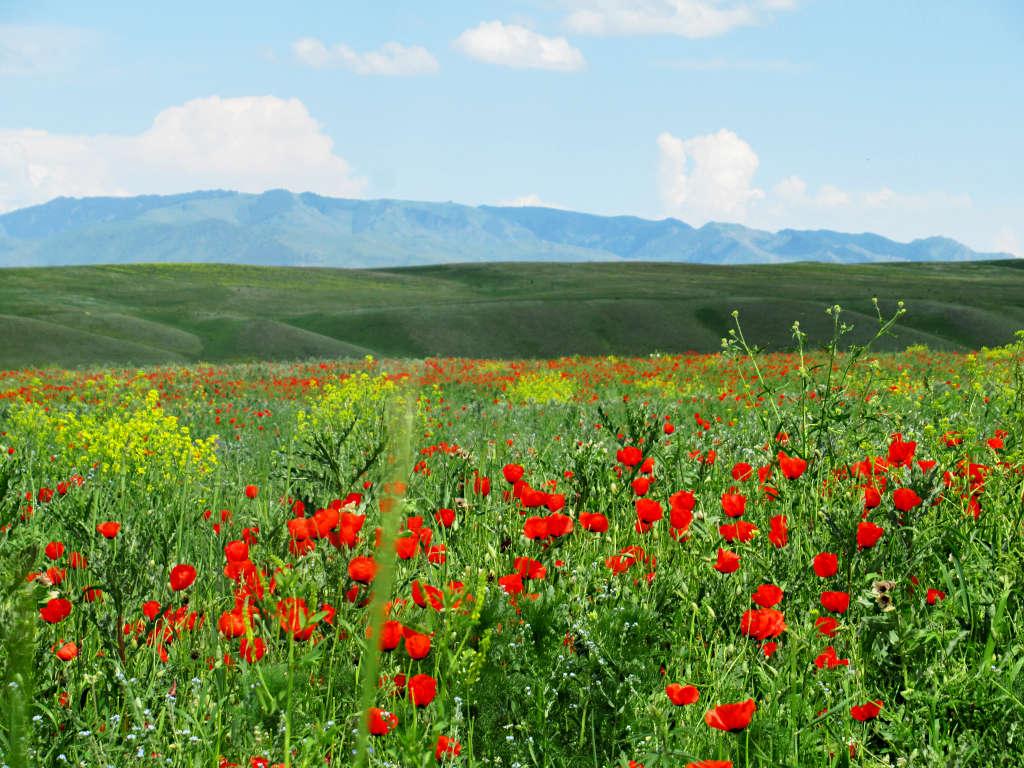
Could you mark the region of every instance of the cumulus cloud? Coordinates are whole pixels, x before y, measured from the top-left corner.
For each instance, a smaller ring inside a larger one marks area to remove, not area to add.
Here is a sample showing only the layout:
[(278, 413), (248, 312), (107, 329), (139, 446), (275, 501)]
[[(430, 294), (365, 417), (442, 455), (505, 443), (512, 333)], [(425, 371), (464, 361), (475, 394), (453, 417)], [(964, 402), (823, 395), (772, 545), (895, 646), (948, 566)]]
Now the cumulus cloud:
[(285, 100), (273, 96), (230, 98), (213, 97), (197, 99), (159, 112), (149, 129), (138, 135), (69, 135), (29, 129), (0, 132), (0, 212), (44, 202), (58, 196), (134, 195), (178, 193), (198, 189), (223, 188), (255, 193), (278, 187), (338, 196), (358, 196), (366, 186), (366, 179), (354, 177), (349, 163), (334, 152), (333, 141), (298, 99)]
[(430, 74), (438, 72), (440, 67), (435, 57), (426, 49), (420, 46), (404, 46), (396, 42), (388, 42), (375, 51), (358, 53), (346, 44), (340, 43), (329, 49), (319, 39), (307, 37), (296, 40), (292, 46), (295, 56), (303, 63), (314, 68), (343, 67), (362, 75), (388, 75), (392, 76)]
[(506, 207), (540, 207), (557, 209), (562, 210), (568, 210), (566, 206), (558, 204), (543, 201), (536, 193), (528, 193), (530, 194), (520, 196), (513, 199), (500, 202), (496, 205)]
[(506, 25), (499, 21), (481, 22), (477, 27), (465, 30), (453, 43), (455, 48), (471, 58), (498, 65), (516, 69), (531, 68), (558, 71), (579, 71), (585, 69), (586, 62), (581, 51), (570, 45), (564, 37), (551, 38), (541, 35), (525, 27), (513, 24)]
[(764, 192), (753, 187), (752, 180), (759, 164), (758, 158), (748, 143), (729, 130), (723, 129), (715, 133), (682, 140), (665, 131), (657, 139), (660, 152), (659, 179), (662, 198), (669, 210), (693, 223), (703, 223), (709, 220), (741, 220), (745, 218), (748, 202), (764, 198)]
[(795, 8), (794, 0), (761, 0), (757, 2), (737, 2), (733, 0), (570, 0), (571, 9), (564, 21), (568, 29), (579, 34), (600, 35), (675, 35), (693, 39), (720, 36), (738, 27), (757, 25), (762, 19), (762, 11), (786, 11)]

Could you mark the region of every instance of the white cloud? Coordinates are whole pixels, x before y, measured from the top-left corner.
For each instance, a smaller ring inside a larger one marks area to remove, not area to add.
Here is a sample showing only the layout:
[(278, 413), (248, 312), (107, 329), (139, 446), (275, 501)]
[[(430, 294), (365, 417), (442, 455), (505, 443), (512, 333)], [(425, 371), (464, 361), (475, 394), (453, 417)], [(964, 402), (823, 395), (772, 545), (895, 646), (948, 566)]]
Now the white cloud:
[(557, 209), (562, 210), (568, 210), (567, 206), (543, 201), (535, 192), (512, 199), (500, 202), (496, 205), (506, 207), (540, 207)]
[(875, 209), (891, 209), (911, 213), (919, 213), (941, 209), (968, 209), (973, 207), (973, 201), (969, 194), (962, 194), (954, 195), (939, 191), (922, 194), (908, 194), (898, 193), (887, 187), (883, 187), (876, 191), (865, 193), (862, 197), (862, 206)]
[(819, 205), (829, 208), (847, 205), (851, 202), (847, 194), (835, 186), (828, 184), (824, 184), (819, 189), (814, 201)]
[(486, 62), (516, 69), (532, 68), (559, 71), (579, 71), (585, 69), (586, 62), (581, 51), (570, 45), (564, 37), (553, 38), (544, 36), (524, 27), (512, 24), (506, 25), (499, 21), (481, 22), (476, 28), (465, 30), (453, 43), (454, 47), (469, 57)]
[(737, 2), (733, 0), (569, 0), (571, 9), (564, 21), (568, 29), (576, 33), (595, 35), (675, 35), (693, 39), (720, 36), (738, 27), (757, 25), (762, 19), (761, 10), (774, 11), (792, 10), (795, 6), (794, 0), (761, 0), (757, 2)]
[(179, 193), (199, 189), (222, 188), (254, 193), (282, 187), (297, 191), (310, 191), (325, 195), (358, 196), (367, 184), (366, 179), (353, 177), (350, 165), (333, 151), (333, 141), (298, 99), (285, 100), (273, 96), (230, 98), (213, 97), (198, 99), (159, 112), (150, 128), (139, 135), (67, 135), (38, 130), (0, 131), (0, 212), (44, 202), (58, 196), (130, 195)]
[(92, 31), (69, 27), (38, 25), (0, 25), (0, 75), (29, 75), (67, 71), (75, 66), (78, 59), (96, 45), (98, 38)]
[(317, 38), (300, 38), (293, 43), (293, 51), (297, 58), (307, 65), (316, 68), (340, 66), (362, 75), (408, 75), (431, 74), (438, 72), (440, 68), (436, 58), (426, 49), (420, 46), (404, 46), (396, 42), (388, 42), (377, 50), (360, 54), (342, 42), (329, 49)]
[(996, 252), (1004, 252), (1009, 253), (1019, 258), (1024, 258), (1024, 245), (1016, 232), (1007, 226), (1003, 226), (996, 235), (993, 241), (992, 250)]
[(659, 177), (662, 199), (672, 213), (683, 216), (691, 223), (703, 223), (709, 220), (741, 220), (745, 218), (748, 203), (764, 197), (763, 191), (752, 187), (753, 176), (759, 164), (758, 158), (750, 146), (731, 131), (723, 129), (716, 133), (682, 140), (664, 131), (657, 139), (660, 152)]

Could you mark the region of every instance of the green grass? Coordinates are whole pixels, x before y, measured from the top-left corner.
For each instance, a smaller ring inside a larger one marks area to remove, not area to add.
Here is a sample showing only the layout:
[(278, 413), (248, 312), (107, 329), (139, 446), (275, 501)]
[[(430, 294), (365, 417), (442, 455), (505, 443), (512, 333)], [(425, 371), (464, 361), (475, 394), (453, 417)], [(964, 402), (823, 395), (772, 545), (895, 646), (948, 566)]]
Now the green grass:
[(831, 329), (824, 307), (838, 302), (857, 326), (852, 340), (869, 337), (875, 324), (871, 302), (873, 295), (904, 299), (908, 312), (893, 339), (886, 339), (881, 348), (900, 349), (911, 344), (961, 351), (1008, 343), (1014, 331), (1024, 326), (1024, 274), (1015, 261), (835, 266), (816, 263), (735, 267), (653, 263), (494, 263), (377, 270), (308, 269), (209, 264), (162, 264), (16, 269), (0, 271), (0, 304), (5, 342), (0, 348), (0, 367), (201, 361), (218, 362), (374, 355), (543, 357), (573, 354), (640, 354), (658, 351), (714, 351), (729, 328), (730, 310), (739, 309), (752, 342), (777, 348), (791, 345), (790, 323), (797, 318), (813, 342), (827, 337)]

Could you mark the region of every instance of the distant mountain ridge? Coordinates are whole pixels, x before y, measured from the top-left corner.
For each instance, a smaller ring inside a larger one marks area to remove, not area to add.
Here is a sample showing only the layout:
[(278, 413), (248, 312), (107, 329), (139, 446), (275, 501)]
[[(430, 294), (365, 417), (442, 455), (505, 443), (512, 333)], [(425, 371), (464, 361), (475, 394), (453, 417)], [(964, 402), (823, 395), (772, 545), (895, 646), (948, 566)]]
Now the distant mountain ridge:
[(338, 198), (274, 189), (258, 195), (217, 190), (162, 196), (57, 198), (49, 202), (0, 215), (0, 267), (134, 263), (209, 262), (283, 266), (375, 268), (492, 261), (613, 261), (686, 262), (710, 264), (762, 264), (804, 261), (859, 263), (895, 261), (958, 261), (1013, 258), (1009, 253), (978, 253), (953, 240), (936, 236), (901, 244), (876, 234), (849, 234), (827, 230), (783, 230), (773, 233), (733, 224), (709, 223), (697, 229), (673, 217), (657, 221), (630, 216), (607, 217), (552, 208), (479, 206), (384, 199), (370, 200)]

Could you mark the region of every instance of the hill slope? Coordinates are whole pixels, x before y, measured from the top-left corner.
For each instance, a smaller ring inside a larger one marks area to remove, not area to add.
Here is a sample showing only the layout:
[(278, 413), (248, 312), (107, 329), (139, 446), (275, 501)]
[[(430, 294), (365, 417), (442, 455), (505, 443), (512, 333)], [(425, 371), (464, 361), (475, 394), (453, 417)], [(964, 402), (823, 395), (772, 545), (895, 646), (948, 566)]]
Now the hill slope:
[(0, 267), (177, 262), (374, 268), (431, 264), (501, 261), (662, 261), (725, 264), (777, 263), (800, 261), (847, 263), (938, 260), (951, 261), (1004, 257), (1008, 254), (979, 254), (954, 241), (936, 237), (900, 243), (872, 234), (788, 230), (772, 233), (730, 224), (709, 223), (698, 229), (672, 218), (654, 221), (628, 216), (607, 217), (547, 208), (494, 207), (408, 201), (340, 199), (276, 189), (257, 195), (217, 190), (176, 195), (121, 198), (62, 198), (0, 216)]
[(650, 352), (715, 351), (731, 324), (730, 310), (739, 309), (745, 333), (755, 344), (789, 346), (793, 320), (818, 341), (831, 331), (824, 308), (837, 302), (856, 329), (850, 340), (865, 341), (877, 326), (871, 302), (873, 296), (884, 298), (883, 308), (890, 312), (901, 298), (909, 311), (895, 338), (884, 340), (891, 350), (922, 342), (933, 348), (963, 350), (1008, 343), (1024, 323), (1024, 270), (1020, 261), (991, 262), (864, 265), (804, 264), (731, 267), (685, 264), (632, 263), (452, 265), (386, 270), (295, 269), (229, 265), (125, 265), (5, 270), (0, 285), (0, 368), (127, 363), (141, 364), (375, 355), (402, 356), (542, 357), (569, 354), (645, 354)]

